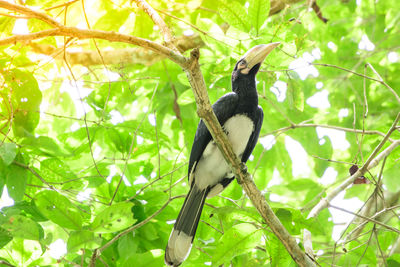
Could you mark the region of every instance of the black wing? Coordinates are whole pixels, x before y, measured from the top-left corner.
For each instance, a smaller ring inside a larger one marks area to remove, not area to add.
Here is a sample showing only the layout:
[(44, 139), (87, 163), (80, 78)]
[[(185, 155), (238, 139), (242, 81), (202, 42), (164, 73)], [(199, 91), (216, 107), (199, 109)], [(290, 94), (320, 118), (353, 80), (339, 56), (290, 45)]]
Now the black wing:
[[(188, 174), (188, 179), (195, 163), (198, 162), (203, 152), (207, 145), (212, 139), (211, 135), (206, 126), (202, 120), (200, 120), (195, 136), (191, 151), (189, 163)], [(233, 92), (226, 94), (220, 98), (214, 103), (212, 107), (217, 118), (220, 124), (223, 125), (233, 114), (237, 106), (238, 102), (238, 95)]]
[(254, 120), (255, 125), (254, 130), (250, 137), (245, 150), (242, 156), (241, 162), (246, 162), (250, 156), (258, 140), (259, 135), (263, 121), (263, 111), (261, 107), (259, 106), (258, 106)]

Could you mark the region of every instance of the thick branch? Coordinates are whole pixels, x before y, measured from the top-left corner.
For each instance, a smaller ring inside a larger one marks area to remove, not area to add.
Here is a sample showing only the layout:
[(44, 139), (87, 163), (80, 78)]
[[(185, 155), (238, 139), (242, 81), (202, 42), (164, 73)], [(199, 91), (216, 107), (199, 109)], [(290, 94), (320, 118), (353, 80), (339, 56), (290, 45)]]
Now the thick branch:
[(59, 28), (41, 31), (40, 32), (22, 35), (17, 35), (0, 40), (0, 45), (4, 45), (13, 44), (17, 42), (24, 41), (28, 41), (45, 37), (50, 36), (65, 36), (74, 37), (80, 39), (100, 39), (107, 40), (111, 42), (122, 42), (139, 46), (151, 50), (156, 53), (163, 55), (170, 59), (174, 62), (183, 67), (186, 67), (187, 59), (183, 56), (171, 49), (155, 42), (145, 39), (129, 35), (113, 32), (103, 31), (99, 30), (77, 29), (79, 28), (61, 26)]
[(13, 35), (13, 36), (2, 39), (0, 39), (0, 46), (4, 45), (15, 44), (18, 42), (30, 42), (28, 41), (44, 38), (50, 36), (56, 35), (58, 31), (57, 29), (47, 29), (49, 30), (45, 30), (34, 33), (17, 35)]
[[(102, 58), (97, 51), (73, 51), (65, 50), (65, 57), (70, 65), (78, 65), (90, 66), (94, 65), (126, 64), (141, 64), (149, 66), (165, 58), (166, 57), (162, 55), (141, 47), (130, 48), (111, 50), (106, 50), (101, 52)], [(194, 48), (198, 48), (204, 46), (204, 42), (199, 35), (193, 35), (191, 36), (182, 36), (174, 40), (175, 46), (181, 51), (186, 51)], [(57, 48), (53, 46), (40, 43), (32, 43), (30, 45), (35, 53), (45, 54), (52, 57), (57, 60), (64, 60), (64, 48)]]
[(40, 12), (34, 10), (21, 5), (14, 4), (7, 1), (1, 0), (0, 1), (0, 8), (4, 8), (13, 11), (23, 14), (31, 18), (36, 18), (44, 22), (45, 22), (51, 26), (55, 27), (59, 27), (63, 26), (63, 25), (51, 17), (44, 13)]

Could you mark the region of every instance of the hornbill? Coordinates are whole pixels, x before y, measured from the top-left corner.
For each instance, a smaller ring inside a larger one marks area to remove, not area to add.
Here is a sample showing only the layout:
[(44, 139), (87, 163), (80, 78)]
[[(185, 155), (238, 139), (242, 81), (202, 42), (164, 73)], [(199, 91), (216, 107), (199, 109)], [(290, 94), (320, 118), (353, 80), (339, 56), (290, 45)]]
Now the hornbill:
[[(179, 266), (187, 257), (191, 249), (192, 244), (206, 197), (212, 197), (219, 193), (235, 178), (231, 170), (202, 120), (200, 120), (194, 139), (190, 156), (188, 174), (190, 188), (174, 226), (167, 245), (165, 255), (165, 263), (170, 266)], [(266, 45), (258, 45), (249, 50), (236, 64), (232, 73), (232, 92), (226, 94), (219, 99), (212, 107), (217, 118), (232, 145), (233, 150), (242, 162), (246, 162), (251, 154), (257, 142), (263, 120), (263, 110), (258, 104), (258, 97), (255, 77), (264, 59), (279, 43), (271, 43)]]

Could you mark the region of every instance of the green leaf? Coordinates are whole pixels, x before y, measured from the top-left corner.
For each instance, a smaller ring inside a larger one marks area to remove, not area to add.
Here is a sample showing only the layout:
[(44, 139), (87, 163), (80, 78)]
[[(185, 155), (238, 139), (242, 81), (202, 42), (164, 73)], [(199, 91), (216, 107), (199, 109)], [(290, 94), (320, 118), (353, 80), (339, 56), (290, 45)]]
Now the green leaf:
[(46, 181), (51, 182), (65, 182), (76, 178), (76, 176), (64, 162), (57, 158), (52, 158), (41, 161), (40, 166), (40, 174)]
[(18, 69), (12, 69), (2, 73), (7, 85), (13, 89), (12, 99), (15, 104), (14, 108), (15, 110), (13, 123), (15, 134), (19, 136), (26, 136), (34, 131), (39, 121), (40, 116), (38, 112), (42, 99), (42, 95), (35, 77), (31, 73), (22, 71)]
[(17, 152), (17, 148), (16, 144), (12, 143), (2, 143), (2, 145), (0, 145), (0, 157), (2, 158), (5, 165), (9, 165), (12, 163), (16, 156)]
[(309, 190), (311, 186), (312, 188), (317, 187), (322, 188), (319, 184), (310, 179), (297, 179), (293, 181), (286, 185), (288, 189), (292, 190), (293, 191), (300, 191)]
[[(40, 222), (48, 220), (46, 219), (40, 212), (36, 206), (34, 205), (33, 200), (31, 202), (23, 201), (15, 202), (13, 206), (3, 208), (2, 211), (7, 214), (22, 214), (32, 219), (36, 222)], [(9, 210), (17, 210), (15, 211), (9, 212)]]
[(123, 235), (118, 241), (118, 252), (122, 260), (130, 258), (131, 255), (137, 252), (137, 249), (139, 245), (140, 240), (139, 240), (132, 235)]
[(245, 9), (243, 5), (236, 1), (230, 1), (224, 0), (220, 2), (218, 10), (221, 17), (224, 20), (230, 25), (244, 32), (248, 32), (250, 31), (250, 27), (248, 23), (249, 19)]
[(130, 257), (126, 260), (125, 260), (121, 266), (124, 267), (138, 266), (155, 267), (163, 266), (164, 264), (164, 250), (159, 249), (155, 249), (144, 253), (137, 253), (130, 255)]
[(25, 191), (27, 181), (28, 171), (25, 169), (16, 165), (10, 165), (8, 168), (7, 172), (7, 176), (6, 183), (8, 191), (10, 197), (14, 199), (14, 201), (19, 201), (23, 198)]
[(112, 9), (114, 10), (109, 10), (105, 15), (99, 18), (93, 27), (93, 28), (103, 30), (112, 31), (118, 31), (119, 29), (124, 23), (128, 17), (131, 12), (131, 10), (127, 9)]
[(284, 246), (276, 236), (269, 232), (268, 237), (268, 242), (266, 246), (267, 249), (271, 257), (271, 266), (290, 266), (293, 261), (288, 252), (287, 251)]
[(249, 2), (248, 15), (253, 27), (255, 28), (257, 36), (259, 33), (259, 31), (261, 27), (267, 19), (269, 15), (270, 5), (270, 0), (250, 0)]
[(214, 209), (214, 213), (218, 215), (223, 221), (231, 221), (236, 220), (244, 222), (248, 222), (250, 221), (259, 219), (259, 214), (253, 209), (244, 208), (240, 208), (232, 206), (225, 206), (227, 207), (222, 207)]
[(304, 93), (302, 89), (301, 88), (301, 84), (297, 82), (293, 79), (289, 79), (287, 91), (287, 97), (289, 104), (290, 107), (299, 111), (302, 112), (304, 111)]
[(83, 231), (75, 231), (71, 232), (67, 243), (67, 249), (69, 253), (75, 252), (79, 250), (80, 249), (93, 249), (99, 247), (101, 244), (101, 238), (95, 235), (93, 232), (85, 230), (81, 230)]
[(177, 101), (179, 105), (185, 105), (194, 103), (195, 101), (193, 93), (191, 89), (189, 89), (180, 94)]
[(241, 223), (243, 224), (238, 224), (227, 230), (218, 242), (215, 254), (213, 256), (212, 261), (214, 265), (219, 265), (223, 263), (228, 262), (236, 256), (243, 254), (253, 249), (260, 244), (261, 236), (261, 231), (251, 224), (245, 223)]
[(24, 145), (30, 146), (46, 154), (47, 154), (58, 157), (63, 156), (67, 156), (68, 154), (61, 149), (61, 148), (54, 139), (46, 136), (40, 136), (36, 137), (30, 137), (26, 138), (23, 142)]
[(391, 167), (391, 168), (384, 170), (383, 175), (383, 181), (384, 183), (387, 187), (389, 191), (394, 192), (398, 192), (400, 189), (400, 184), (398, 181), (400, 170), (400, 164), (398, 163)]
[(10, 232), (9, 232), (2, 227), (0, 227), (0, 248), (4, 247), (7, 244), (13, 239), (13, 237)]
[(21, 238), (26, 239), (35, 240), (39, 240), (39, 228), (37, 223), (30, 219), (24, 216), (20, 215), (14, 215), (9, 217), (7, 221), (3, 226), (6, 229), (12, 234), (12, 236)]
[(190, 86), (190, 84), (187, 76), (186, 73), (181, 73), (177, 75), (177, 77), (180, 83), (184, 84), (183, 85), (191, 87)]
[(78, 210), (69, 200), (69, 199), (55, 191), (46, 190), (38, 193), (35, 197), (35, 203), (38, 208), (42, 214), (55, 223), (62, 227), (76, 230), (80, 230), (82, 226), (82, 216)]
[(110, 233), (119, 231), (124, 229), (134, 224), (137, 221), (133, 218), (133, 214), (131, 210), (133, 203), (127, 202), (123, 202), (119, 203), (116, 203), (111, 206), (106, 208), (96, 216), (90, 227), (94, 232), (101, 233)]
[(15, 24), (15, 20), (17, 20), (14, 18), (2, 16), (0, 19), (0, 33), (2, 36), (7, 33), (11, 33), (13, 28)]
[(388, 258), (387, 259), (387, 265), (390, 267), (400, 267), (400, 254), (396, 253), (397, 254), (394, 254)]

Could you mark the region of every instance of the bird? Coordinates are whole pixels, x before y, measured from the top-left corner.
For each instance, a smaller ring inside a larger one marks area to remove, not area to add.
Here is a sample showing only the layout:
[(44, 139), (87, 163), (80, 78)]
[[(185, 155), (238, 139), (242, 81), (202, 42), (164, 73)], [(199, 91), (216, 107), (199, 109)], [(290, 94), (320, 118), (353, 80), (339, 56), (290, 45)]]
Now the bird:
[[(235, 178), (232, 171), (213, 139), (204, 122), (200, 119), (194, 139), (190, 155), (188, 171), (188, 176), (190, 188), (171, 232), (165, 252), (165, 263), (169, 266), (178, 266), (189, 256), (205, 200), (222, 192), (231, 182)], [(274, 43), (257, 45), (246, 52), (240, 60), (236, 63), (231, 76), (232, 91), (219, 98), (212, 106), (213, 110), (227, 137), (232, 146), (234, 152), (244, 164), (248, 160), (257, 142), (263, 121), (263, 110), (258, 104), (258, 96), (255, 77), (267, 55), (281, 43), (277, 42)]]

